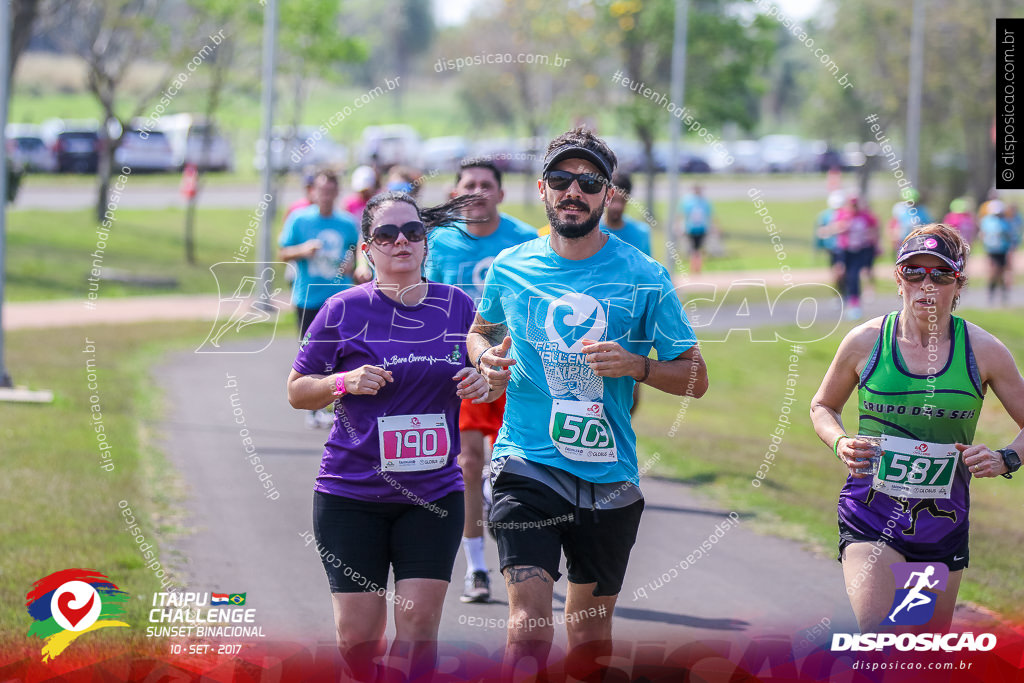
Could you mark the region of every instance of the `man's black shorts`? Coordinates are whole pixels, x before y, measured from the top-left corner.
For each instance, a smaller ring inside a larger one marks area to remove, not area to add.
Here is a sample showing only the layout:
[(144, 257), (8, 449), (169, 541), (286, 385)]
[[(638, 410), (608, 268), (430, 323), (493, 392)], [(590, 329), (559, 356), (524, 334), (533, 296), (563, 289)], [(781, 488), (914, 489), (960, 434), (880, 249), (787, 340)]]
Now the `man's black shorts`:
[(644, 505), (643, 499), (623, 508), (593, 510), (589, 508), (579, 509), (541, 482), (508, 472), (501, 472), (493, 484), (493, 501), (489, 521), (497, 541), (501, 570), (518, 565), (542, 567), (557, 581), (559, 577), (560, 554), (564, 551), (569, 582), (579, 584), (597, 583), (593, 596), (613, 596), (620, 593), (631, 549), (635, 541)]

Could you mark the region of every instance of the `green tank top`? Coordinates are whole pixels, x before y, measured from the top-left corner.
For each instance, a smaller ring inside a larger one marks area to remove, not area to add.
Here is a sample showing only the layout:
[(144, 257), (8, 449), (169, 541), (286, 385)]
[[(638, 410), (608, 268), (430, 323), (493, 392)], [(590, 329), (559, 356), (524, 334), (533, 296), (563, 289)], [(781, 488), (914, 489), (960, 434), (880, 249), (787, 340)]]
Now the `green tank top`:
[(860, 376), (858, 396), (859, 402), (859, 433), (866, 435), (889, 435), (942, 444), (959, 443), (969, 444), (973, 441), (984, 397), (980, 375), (970, 343), (965, 320), (952, 315), (950, 322), (950, 337), (952, 341), (944, 366), (932, 376), (915, 374), (909, 371), (901, 356), (895, 336), (900, 313), (891, 313), (886, 316), (871, 355)]

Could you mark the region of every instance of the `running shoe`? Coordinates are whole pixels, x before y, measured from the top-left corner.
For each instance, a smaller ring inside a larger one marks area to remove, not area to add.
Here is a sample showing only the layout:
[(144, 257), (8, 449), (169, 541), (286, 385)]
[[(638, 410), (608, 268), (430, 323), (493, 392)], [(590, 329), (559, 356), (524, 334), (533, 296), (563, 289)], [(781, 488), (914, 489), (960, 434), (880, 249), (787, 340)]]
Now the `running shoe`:
[(464, 592), (460, 597), (461, 602), (466, 603), (488, 603), (490, 600), (490, 583), (487, 571), (476, 571), (470, 576), (466, 577)]

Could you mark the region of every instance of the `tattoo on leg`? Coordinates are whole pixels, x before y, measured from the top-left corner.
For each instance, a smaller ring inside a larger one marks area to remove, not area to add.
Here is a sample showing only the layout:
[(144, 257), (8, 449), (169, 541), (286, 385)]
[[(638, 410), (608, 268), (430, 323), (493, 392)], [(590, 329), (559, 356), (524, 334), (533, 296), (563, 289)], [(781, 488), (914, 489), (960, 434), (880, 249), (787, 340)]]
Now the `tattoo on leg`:
[(550, 582), (545, 575), (544, 570), (539, 567), (522, 567), (518, 568), (512, 567), (506, 570), (506, 583), (509, 585), (523, 582), (535, 577), (539, 578), (545, 583)]

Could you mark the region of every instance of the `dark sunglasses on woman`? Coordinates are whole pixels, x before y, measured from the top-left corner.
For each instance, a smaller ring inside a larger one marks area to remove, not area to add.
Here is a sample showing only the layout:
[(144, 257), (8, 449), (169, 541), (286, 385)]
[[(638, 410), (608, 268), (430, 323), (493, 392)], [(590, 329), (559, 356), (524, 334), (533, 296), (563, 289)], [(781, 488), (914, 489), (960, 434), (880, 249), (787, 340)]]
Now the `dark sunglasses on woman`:
[(387, 224), (381, 225), (375, 228), (371, 236), (371, 241), (378, 246), (386, 246), (393, 245), (398, 238), (399, 233), (403, 234), (409, 242), (418, 242), (423, 241), (426, 237), (427, 231), (423, 223), (419, 221), (410, 221), (400, 226), (393, 224)]
[(577, 174), (561, 170), (554, 170), (545, 174), (544, 179), (550, 189), (557, 191), (563, 191), (569, 188), (575, 179), (578, 183), (579, 187), (582, 192), (586, 194), (597, 194), (608, 183), (602, 176), (591, 173), (587, 173)]
[(927, 275), (935, 285), (946, 285), (955, 282), (961, 272), (947, 266), (940, 266), (930, 267), (907, 264), (903, 264), (899, 266), (899, 272), (901, 277), (908, 282), (913, 283), (922, 282)]

